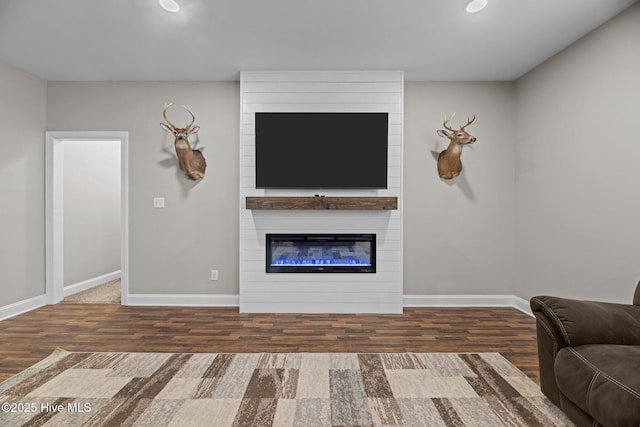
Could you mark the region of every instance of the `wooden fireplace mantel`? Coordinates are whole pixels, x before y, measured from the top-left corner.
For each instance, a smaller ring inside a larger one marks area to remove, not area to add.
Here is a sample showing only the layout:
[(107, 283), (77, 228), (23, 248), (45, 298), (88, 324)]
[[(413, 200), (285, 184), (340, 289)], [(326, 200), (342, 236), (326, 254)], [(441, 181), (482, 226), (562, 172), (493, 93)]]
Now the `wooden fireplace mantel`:
[(336, 197), (312, 196), (310, 197), (246, 197), (246, 209), (254, 210), (259, 209), (282, 210), (398, 210), (398, 197)]

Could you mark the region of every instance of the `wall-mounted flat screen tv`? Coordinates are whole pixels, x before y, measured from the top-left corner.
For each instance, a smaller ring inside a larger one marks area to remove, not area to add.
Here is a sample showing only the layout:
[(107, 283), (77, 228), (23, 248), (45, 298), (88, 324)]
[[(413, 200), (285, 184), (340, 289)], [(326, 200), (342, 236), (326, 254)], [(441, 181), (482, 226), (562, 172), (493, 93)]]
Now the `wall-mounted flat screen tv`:
[(307, 113), (255, 112), (255, 156), (256, 188), (278, 188), (323, 189), (339, 188), (352, 189), (387, 189), (388, 129), (388, 113), (321, 113)]

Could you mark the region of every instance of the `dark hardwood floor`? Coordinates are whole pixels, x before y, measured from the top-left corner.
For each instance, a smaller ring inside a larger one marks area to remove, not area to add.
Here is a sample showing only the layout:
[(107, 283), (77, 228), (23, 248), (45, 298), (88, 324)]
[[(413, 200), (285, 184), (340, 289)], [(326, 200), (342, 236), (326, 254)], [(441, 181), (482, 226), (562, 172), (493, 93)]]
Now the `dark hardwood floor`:
[(57, 347), (70, 351), (172, 352), (499, 352), (535, 381), (539, 381), (534, 319), (512, 308), (406, 308), (402, 315), (356, 314), (239, 314), (237, 308), (155, 307), (127, 307), (116, 305), (58, 305), (44, 307), (0, 322), (0, 381), (7, 379), (49, 355)]

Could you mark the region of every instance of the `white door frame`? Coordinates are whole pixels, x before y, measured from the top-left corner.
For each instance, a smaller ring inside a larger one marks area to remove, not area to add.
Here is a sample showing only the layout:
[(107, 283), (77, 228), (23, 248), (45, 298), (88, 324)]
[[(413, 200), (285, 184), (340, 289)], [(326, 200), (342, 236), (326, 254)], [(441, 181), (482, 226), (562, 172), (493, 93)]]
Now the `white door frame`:
[(128, 131), (86, 131), (53, 131), (46, 133), (45, 162), (45, 173), (46, 187), (45, 191), (46, 239), (46, 281), (45, 288), (47, 304), (56, 304), (64, 298), (64, 286), (63, 279), (64, 275), (63, 258), (64, 254), (63, 233), (63, 177), (62, 158), (62, 143), (66, 141), (89, 140), (120, 140), (121, 153), (121, 305), (127, 305), (129, 292), (128, 265)]

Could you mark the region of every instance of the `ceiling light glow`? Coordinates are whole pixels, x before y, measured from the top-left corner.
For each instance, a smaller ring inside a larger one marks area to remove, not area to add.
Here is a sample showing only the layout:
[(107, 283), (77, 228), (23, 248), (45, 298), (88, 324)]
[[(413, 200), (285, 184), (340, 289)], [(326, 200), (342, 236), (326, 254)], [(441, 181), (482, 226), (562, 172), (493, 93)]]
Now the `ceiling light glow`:
[(486, 7), (487, 3), (487, 0), (471, 0), (467, 5), (465, 9), (467, 13), (476, 13), (482, 10)]
[(159, 3), (161, 7), (167, 11), (172, 12), (174, 13), (179, 11), (180, 10), (180, 6), (176, 1), (172, 0), (159, 0)]

